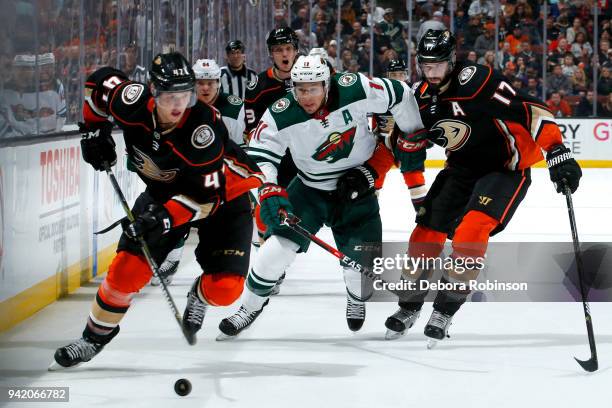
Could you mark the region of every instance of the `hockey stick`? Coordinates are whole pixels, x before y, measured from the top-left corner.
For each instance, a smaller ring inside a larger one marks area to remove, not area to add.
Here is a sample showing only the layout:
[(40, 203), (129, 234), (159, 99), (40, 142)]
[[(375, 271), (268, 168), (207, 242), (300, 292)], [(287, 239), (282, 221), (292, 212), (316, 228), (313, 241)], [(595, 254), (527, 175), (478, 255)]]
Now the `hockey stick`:
[(598, 364), (597, 353), (594, 335), (592, 320), (589, 306), (583, 284), (584, 280), (583, 267), (580, 250), (580, 246), (578, 237), (572, 198), (572, 193), (566, 181), (564, 184), (564, 193), (566, 200), (571, 229), (578, 276), (579, 284), (586, 324), (591, 355), (590, 360), (580, 360), (574, 357), (576, 361), (580, 364), (582, 368), (588, 372), (595, 372), (598, 368)]
[[(152, 256), (148, 246), (142, 236), (138, 236), (138, 240), (142, 251), (152, 272), (159, 280), (163, 295), (171, 309), (175, 319), (181, 330), (187, 342), (191, 345), (195, 345), (195, 337), (188, 335), (183, 328), (181, 315), (166, 285), (159, 272), (158, 266)], [(134, 222), (135, 218), (125, 198), (113, 172), (109, 164), (105, 161), (104, 168), (126, 214), (129, 221)]]
[[(388, 285), (388, 282), (383, 279), (378, 275), (363, 266), (359, 263), (311, 233), (300, 225), (299, 224), (300, 220), (297, 216), (281, 211), (280, 215), (281, 223), (309, 240), (333, 255), (340, 260), (342, 265), (353, 269), (372, 281), (380, 280), (383, 284)], [(387, 289), (387, 291), (395, 294), (399, 297), (401, 292), (399, 291)]]

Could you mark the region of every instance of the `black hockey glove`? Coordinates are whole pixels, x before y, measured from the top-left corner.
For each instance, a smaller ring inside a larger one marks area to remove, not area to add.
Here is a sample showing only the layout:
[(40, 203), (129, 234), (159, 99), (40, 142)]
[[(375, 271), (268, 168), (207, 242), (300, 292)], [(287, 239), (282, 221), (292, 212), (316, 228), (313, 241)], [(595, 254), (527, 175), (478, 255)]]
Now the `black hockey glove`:
[(109, 166), (113, 166), (116, 163), (117, 157), (115, 150), (115, 143), (111, 135), (113, 124), (107, 121), (89, 125), (83, 123), (79, 123), (79, 130), (82, 134), (81, 144), (81, 148), (83, 159), (88, 163), (96, 170), (101, 171), (105, 170), (104, 163), (108, 163)]
[(336, 193), (339, 199), (345, 202), (351, 202), (359, 199), (374, 191), (375, 180), (379, 176), (374, 169), (367, 164), (364, 163), (363, 165), (356, 167), (350, 169), (338, 179)]
[(547, 153), (546, 158), (547, 165), (549, 169), (550, 178), (554, 185), (557, 192), (562, 193), (564, 192), (564, 186), (566, 182), (573, 194), (576, 191), (579, 185), (579, 181), (582, 175), (581, 168), (572, 156), (569, 148), (562, 144), (555, 146)]
[(136, 216), (135, 222), (130, 223), (127, 220), (123, 225), (125, 234), (130, 238), (135, 240), (142, 236), (147, 242), (154, 242), (158, 240), (169, 231), (172, 225), (171, 216), (165, 207), (160, 204), (154, 203), (148, 205), (144, 212)]

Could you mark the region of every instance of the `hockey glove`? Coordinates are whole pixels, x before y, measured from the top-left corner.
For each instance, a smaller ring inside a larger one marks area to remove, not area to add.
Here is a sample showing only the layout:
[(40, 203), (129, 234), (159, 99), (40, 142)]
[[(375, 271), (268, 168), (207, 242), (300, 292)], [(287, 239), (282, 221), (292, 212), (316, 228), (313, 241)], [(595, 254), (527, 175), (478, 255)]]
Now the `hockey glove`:
[(108, 163), (109, 166), (113, 166), (116, 163), (117, 157), (115, 150), (115, 143), (111, 135), (113, 124), (105, 121), (89, 125), (84, 123), (79, 123), (79, 129), (82, 134), (81, 144), (81, 148), (83, 159), (88, 163), (96, 170), (101, 171), (105, 170), (104, 163)]
[(364, 163), (363, 165), (356, 167), (350, 169), (338, 179), (336, 192), (337, 196), (341, 201), (348, 202), (356, 201), (374, 191), (375, 181), (378, 176), (377, 172), (370, 166)]
[(557, 192), (562, 193), (564, 192), (564, 186), (566, 182), (573, 194), (578, 188), (580, 178), (582, 175), (581, 168), (572, 156), (569, 148), (562, 144), (554, 146), (550, 151), (547, 152), (546, 159), (547, 165), (549, 169), (550, 178), (554, 185)]
[(428, 129), (422, 129), (411, 134), (405, 134), (401, 132), (398, 132), (397, 142), (394, 148), (394, 156), (400, 163), (400, 171), (404, 173), (422, 169), (426, 156), (426, 150), (428, 143), (427, 137), (428, 133)]
[(281, 220), (280, 216), (282, 212), (290, 214), (294, 212), (291, 204), (288, 199), (287, 191), (284, 188), (272, 183), (266, 183), (259, 188), (260, 216), (264, 224), (269, 227), (277, 226), (281, 225)]
[(136, 216), (135, 221), (131, 223), (127, 222), (124, 225), (124, 233), (130, 238), (135, 240), (142, 236), (147, 242), (154, 242), (158, 240), (169, 231), (172, 225), (172, 220), (170, 215), (166, 208), (160, 204), (154, 203), (148, 205), (144, 212)]

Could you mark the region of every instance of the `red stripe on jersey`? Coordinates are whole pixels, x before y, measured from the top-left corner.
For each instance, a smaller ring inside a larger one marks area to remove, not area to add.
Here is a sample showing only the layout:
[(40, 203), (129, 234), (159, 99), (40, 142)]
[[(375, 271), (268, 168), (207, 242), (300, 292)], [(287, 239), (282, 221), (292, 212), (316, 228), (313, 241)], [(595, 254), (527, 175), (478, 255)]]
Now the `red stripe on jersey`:
[(265, 123), (264, 122), (260, 122), (255, 130), (254, 130), (251, 138), (255, 137), (255, 140), (259, 141), (260, 139), (260, 134), (264, 129), (268, 127), (269, 126)]
[(383, 87), (375, 83), (370, 81), (369, 83), (370, 87), (375, 89), (382, 90), (383, 90)]
[(254, 99), (245, 99), (245, 102), (248, 103), (254, 103), (263, 95), (270, 92), (277, 91), (283, 87), (284, 86), (280, 85), (278, 86), (273, 88), (269, 88), (262, 91), (259, 94), (258, 93)]
[[(255, 188), (259, 187), (264, 184), (260, 179), (254, 176), (250, 176), (246, 178), (242, 175), (232, 170), (229, 165), (224, 166), (225, 188), (225, 193), (226, 201), (230, 201), (242, 195)], [(238, 164), (235, 161), (234, 164)]]
[(214, 162), (218, 160), (223, 156), (224, 152), (224, 148), (222, 148), (219, 154), (214, 158), (204, 163), (193, 163), (177, 150), (173, 144), (169, 141), (168, 140), (164, 142), (164, 143), (168, 144), (172, 149), (174, 153), (182, 159), (188, 164), (193, 167), (200, 167), (205, 166)]
[(501, 224), (515, 200), (522, 187), (526, 180), (526, 178), (524, 174), (524, 169), (522, 172), (522, 176), (523, 176), (519, 185), (515, 191), (512, 197), (504, 211), (499, 221)]
[(173, 199), (169, 199), (164, 205), (164, 206), (172, 218), (172, 225), (173, 227), (181, 225), (191, 221), (195, 215), (195, 211), (182, 203)]
[(88, 102), (86, 102), (83, 106), (83, 117), (86, 124), (89, 123), (96, 123), (103, 122), (107, 121), (107, 118), (100, 116), (97, 114), (95, 112), (90, 106)]

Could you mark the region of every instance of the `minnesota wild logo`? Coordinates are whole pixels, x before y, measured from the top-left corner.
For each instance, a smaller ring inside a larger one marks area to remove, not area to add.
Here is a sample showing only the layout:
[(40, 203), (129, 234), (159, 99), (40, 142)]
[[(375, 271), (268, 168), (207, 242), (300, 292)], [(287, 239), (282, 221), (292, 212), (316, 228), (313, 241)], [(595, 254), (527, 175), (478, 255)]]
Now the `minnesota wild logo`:
[(341, 133), (339, 132), (334, 132), (329, 135), (327, 140), (317, 148), (315, 153), (311, 156), (314, 160), (327, 162), (328, 163), (333, 163), (343, 158), (347, 158), (350, 154), (354, 145), (354, 139), (356, 130), (355, 126)]

